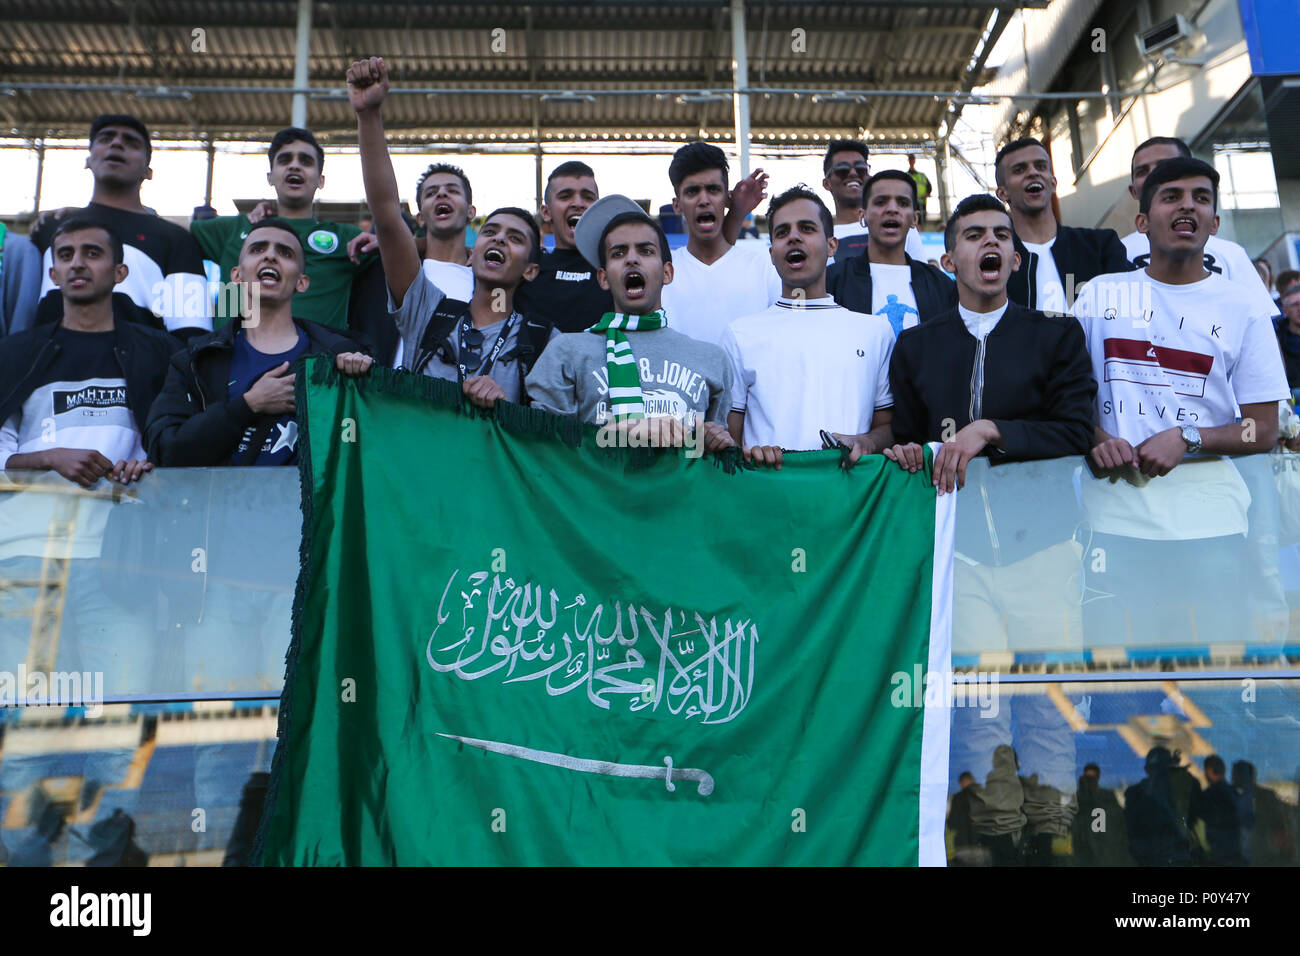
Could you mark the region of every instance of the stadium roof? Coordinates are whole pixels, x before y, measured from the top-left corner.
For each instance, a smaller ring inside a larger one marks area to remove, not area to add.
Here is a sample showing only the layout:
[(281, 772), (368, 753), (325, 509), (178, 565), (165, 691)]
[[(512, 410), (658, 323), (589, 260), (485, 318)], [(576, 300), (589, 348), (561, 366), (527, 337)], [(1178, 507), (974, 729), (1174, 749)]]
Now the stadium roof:
[[(461, 4), (408, 0), (310, 2), (307, 123), (325, 142), (353, 142), (356, 127), (342, 87), (350, 60), (372, 54), (386, 56), (398, 94), (384, 109), (390, 138), (413, 143), (517, 143), (686, 139), (703, 133), (720, 142), (734, 137), (732, 52), (733, 0), (616, 0)], [(158, 139), (262, 140), (291, 121), (300, 0), (0, 0), (0, 127), (21, 138), (81, 138), (100, 112), (130, 112), (144, 120)], [(869, 133), (875, 141), (933, 140), (956, 97), (985, 80), (984, 57), (1014, 9), (1048, 1), (803, 2), (744, 0), (743, 11), (752, 143), (794, 144)]]

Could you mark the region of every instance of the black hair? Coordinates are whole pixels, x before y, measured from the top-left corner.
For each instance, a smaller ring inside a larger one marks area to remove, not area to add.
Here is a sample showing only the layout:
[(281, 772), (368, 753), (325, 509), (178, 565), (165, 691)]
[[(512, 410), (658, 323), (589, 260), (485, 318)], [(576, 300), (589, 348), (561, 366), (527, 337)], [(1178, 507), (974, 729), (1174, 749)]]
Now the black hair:
[(288, 233), (293, 237), (294, 243), (299, 247), (299, 263), (305, 265), (305, 253), (301, 241), (291, 225), (287, 220), (277, 217), (267, 217), (252, 225), (246, 234), (241, 244), (241, 257), (243, 246), (247, 244), (249, 238), (257, 231), (269, 228), (276, 228)]
[(1153, 771), (1167, 771), (1174, 765), (1174, 757), (1168, 749), (1157, 744), (1149, 750), (1145, 758), (1144, 767), (1149, 774)]
[(1213, 197), (1213, 208), (1217, 213), (1217, 203), (1220, 175), (1214, 167), (1202, 160), (1180, 156), (1159, 162), (1148, 175), (1144, 183), (1139, 203), (1139, 211), (1144, 214), (1149, 214), (1151, 203), (1157, 190), (1167, 183), (1191, 177), (1206, 177), (1211, 181)]
[(1284, 270), (1277, 275), (1274, 281), (1274, 286), (1278, 293), (1283, 296), (1294, 289), (1297, 282), (1300, 278), (1300, 271), (1292, 270)]
[(599, 240), (598, 251), (599, 267), (604, 268), (606, 264), (606, 241), (611, 232), (618, 227), (631, 223), (642, 224), (650, 226), (655, 230), (661, 253), (661, 259), (666, 265), (672, 262), (671, 252), (666, 235), (658, 222), (647, 214), (628, 210), (613, 217), (603, 230)]
[(919, 209), (919, 196), (915, 180), (903, 170), (886, 169), (873, 175), (867, 180), (863, 190), (863, 201), (865, 206), (873, 185), (880, 180), (891, 179), (906, 183), (910, 186), (912, 194), (913, 210)]
[(958, 778), (959, 782), (967, 778), (974, 780), (974, 775), (968, 770), (961, 773)]
[(1029, 147), (1039, 147), (1047, 153), (1050, 165), (1050, 152), (1040, 140), (1030, 137), (1022, 137), (1008, 143), (1001, 148), (996, 155), (995, 162), (995, 179), (998, 186), (1003, 185), (1002, 161), (1008, 155)]
[(445, 163), (437, 163), (429, 165), (418, 179), (415, 195), (416, 209), (420, 209), (422, 186), (429, 176), (436, 174), (451, 174), (458, 178), (464, 187), (467, 204), (472, 204), (472, 190), (470, 182), (462, 169), (456, 165)]
[(110, 249), (114, 264), (121, 264), (124, 260), (124, 251), (122, 241), (116, 231), (106, 224), (86, 218), (73, 215), (60, 221), (50, 237), (49, 247), (52, 251), (56, 241), (61, 235), (89, 230), (100, 230), (108, 236)]
[(498, 215), (506, 214), (515, 216), (521, 219), (528, 225), (533, 241), (529, 257), (529, 263), (540, 264), (541, 252), (541, 236), (539, 227), (533, 214), (519, 207), (501, 207), (492, 211), (484, 220), (484, 225)]
[(1212, 771), (1221, 776), (1226, 775), (1226, 766), (1223, 758), (1215, 753), (1206, 757), (1204, 761), (1204, 767), (1207, 772)]
[(578, 160), (573, 160), (562, 163), (553, 169), (548, 176), (543, 193), (543, 201), (549, 203), (549, 198), (551, 182), (558, 177), (589, 177), (595, 179), (594, 170), (587, 164)]
[(1097, 763), (1090, 762), (1084, 765), (1083, 772), (1086, 776), (1090, 771), (1096, 771), (1097, 776), (1100, 777), (1100, 768)]
[(675, 152), (669, 168), (669, 177), (675, 193), (679, 190), (683, 180), (689, 176), (712, 169), (721, 170), (724, 190), (728, 185), (728, 175), (729, 165), (724, 152), (716, 146), (702, 141), (695, 141), (682, 146)]
[(276, 155), (283, 147), (292, 142), (306, 142), (315, 150), (319, 170), (323, 170), (324, 152), (312, 132), (304, 128), (288, 127), (275, 134), (270, 143), (268, 150), (269, 163), (273, 166)]
[(129, 128), (139, 133), (143, 138), (145, 142), (146, 162), (150, 161), (152, 148), (150, 135), (144, 123), (132, 115), (126, 114), (101, 114), (93, 122), (90, 128), (89, 142), (92, 147), (97, 136), (102, 129), (113, 126), (120, 126)]
[(955, 249), (957, 233), (960, 219), (971, 214), (982, 211), (997, 211), (1010, 216), (1006, 206), (994, 196), (986, 193), (979, 193), (968, 196), (959, 202), (946, 224), (944, 234), (945, 250), (950, 253)]
[(852, 151), (859, 153), (865, 161), (869, 161), (869, 155), (867, 146), (861, 140), (837, 139), (829, 143), (823, 159), (823, 174), (826, 175), (830, 173), (832, 156), (837, 152)]
[(1144, 141), (1133, 150), (1133, 157), (1143, 150), (1153, 146), (1162, 145), (1168, 145), (1176, 148), (1180, 156), (1187, 158), (1192, 158), (1192, 152), (1188, 144), (1181, 138), (1166, 136), (1153, 136)]
[(827, 238), (833, 237), (834, 231), (834, 218), (821, 197), (806, 185), (801, 183), (788, 189), (771, 200), (767, 212), (767, 223), (770, 237), (775, 224), (775, 217), (777, 212), (786, 205), (794, 201), (805, 199), (811, 201), (817, 206), (824, 233)]

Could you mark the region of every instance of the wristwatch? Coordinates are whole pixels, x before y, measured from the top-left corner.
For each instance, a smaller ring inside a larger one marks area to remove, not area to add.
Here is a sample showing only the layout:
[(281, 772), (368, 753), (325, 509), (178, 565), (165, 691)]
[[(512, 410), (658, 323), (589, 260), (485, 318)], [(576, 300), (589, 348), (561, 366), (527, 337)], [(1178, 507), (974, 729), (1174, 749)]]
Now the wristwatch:
[(1193, 425), (1183, 425), (1180, 430), (1181, 436), (1188, 447), (1187, 454), (1196, 454), (1200, 452), (1202, 447), (1201, 437), (1198, 428)]

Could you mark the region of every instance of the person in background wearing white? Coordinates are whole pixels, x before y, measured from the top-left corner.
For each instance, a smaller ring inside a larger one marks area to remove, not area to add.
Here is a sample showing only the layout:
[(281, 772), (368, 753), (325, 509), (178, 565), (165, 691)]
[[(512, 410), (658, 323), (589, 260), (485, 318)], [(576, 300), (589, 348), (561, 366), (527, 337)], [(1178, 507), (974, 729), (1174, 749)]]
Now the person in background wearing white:
[[(1208, 272), (1220, 274), (1229, 280), (1263, 286), (1262, 280), (1250, 257), (1241, 246), (1212, 232), (1207, 238), (1203, 258), (1204, 267)], [(1191, 150), (1184, 140), (1174, 137), (1157, 136), (1146, 140), (1135, 149), (1131, 161), (1131, 178), (1127, 190), (1134, 200), (1140, 200), (1146, 178), (1159, 162), (1174, 158), (1192, 158)], [(1149, 235), (1135, 229), (1121, 239), (1134, 266), (1140, 269), (1148, 265), (1151, 257)]]

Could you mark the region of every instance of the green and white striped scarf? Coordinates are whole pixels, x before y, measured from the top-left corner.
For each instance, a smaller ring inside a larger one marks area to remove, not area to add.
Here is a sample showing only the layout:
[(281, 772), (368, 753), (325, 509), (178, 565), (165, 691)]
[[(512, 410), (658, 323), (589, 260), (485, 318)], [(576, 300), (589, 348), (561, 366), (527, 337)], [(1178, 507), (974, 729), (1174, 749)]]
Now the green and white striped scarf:
[(607, 334), (608, 395), (611, 420), (645, 418), (641, 383), (635, 357), (625, 331), (651, 331), (667, 327), (667, 316), (660, 310), (644, 316), (619, 313), (605, 313), (599, 321), (586, 331)]

